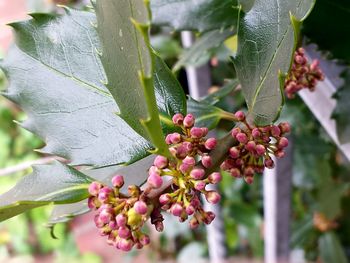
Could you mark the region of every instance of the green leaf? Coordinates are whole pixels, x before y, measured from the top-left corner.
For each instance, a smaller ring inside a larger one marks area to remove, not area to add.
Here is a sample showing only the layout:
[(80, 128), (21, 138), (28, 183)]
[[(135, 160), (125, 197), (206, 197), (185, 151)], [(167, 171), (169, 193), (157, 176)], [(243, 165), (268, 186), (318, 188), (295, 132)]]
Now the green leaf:
[(33, 173), (26, 176), (21, 180), (10, 190), (0, 196), (0, 221), (3, 221), (31, 209), (52, 203), (58, 204), (71, 203), (77, 202), (88, 197), (88, 186), (93, 180), (80, 172), (66, 165), (56, 162), (49, 165), (38, 165), (33, 167)]
[(333, 263), (346, 263), (348, 262), (342, 246), (338, 238), (335, 234), (334, 232), (327, 232), (321, 236), (318, 243), (319, 247), (319, 253), (322, 260), (322, 262)]
[(226, 115), (227, 115), (227, 113), (221, 109), (210, 104), (204, 101), (197, 101), (190, 97), (189, 96), (188, 103), (188, 112), (192, 113), (195, 116), (196, 120), (196, 126), (201, 127), (206, 127), (209, 129), (214, 129), (222, 118)]
[[(119, 174), (123, 175), (125, 183), (122, 189), (126, 194), (127, 190), (127, 187), (132, 184), (141, 185), (146, 181), (148, 174), (148, 168), (152, 165), (154, 158), (154, 154), (127, 166), (112, 166), (94, 169), (84, 170), (83, 172), (87, 175), (93, 179), (101, 182), (107, 185), (111, 186), (111, 180), (114, 175)], [(53, 210), (48, 223), (48, 226), (52, 226), (58, 223), (66, 222), (70, 220), (74, 217), (78, 215), (83, 214), (89, 211), (87, 204), (87, 200), (85, 200), (72, 204), (68, 204), (56, 205)]]
[(202, 32), (217, 29), (223, 29), (229, 27), (236, 27), (239, 12), (238, 3), (236, 0), (151, 0), (151, 6), (154, 24), (164, 26), (170, 26), (177, 30), (192, 30)]
[(293, 1), (285, 0), (256, 0), (254, 5), (250, 11), (245, 14), (240, 21), (238, 33), (238, 49), (234, 62), (238, 78), (242, 86), (242, 90), (246, 100), (249, 110), (253, 117), (256, 125), (266, 125), (276, 120), (282, 107), (283, 101), (283, 97), (284, 75), (289, 71), (299, 32), (299, 28), (301, 23), (306, 17), (314, 4), (314, 0), (297, 0)]
[(350, 54), (349, 50), (350, 42), (350, 25), (349, 21), (350, 9), (350, 2), (342, 0), (317, 0), (313, 11), (305, 22), (302, 29), (303, 32), (312, 43), (316, 43), (319, 48), (326, 51), (330, 51), (332, 58), (340, 59), (346, 61), (349, 65), (350, 61)]
[(156, 149), (153, 151), (162, 155), (171, 156), (167, 146), (164, 140), (164, 136), (162, 132), (156, 101), (154, 89), (153, 73), (154, 59), (149, 40), (150, 18), (147, 2), (142, 0), (115, 1), (105, 0), (98, 0), (96, 7), (96, 13), (98, 24), (97, 30), (99, 34), (103, 48), (101, 59), (103, 65), (107, 76), (106, 86), (110, 91), (118, 105), (120, 111), (118, 114), (136, 131), (145, 138), (150, 138)]
[(236, 79), (235, 79), (228, 81), (228, 83), (227, 83), (217, 91), (213, 93), (210, 94), (204, 98), (203, 99), (202, 101), (208, 103), (212, 105), (214, 105), (222, 99), (229, 95), (239, 84), (238, 80)]
[(212, 51), (217, 48), (229, 37), (233, 35), (233, 31), (229, 29), (223, 31), (219, 30), (215, 30), (205, 33), (188, 49), (184, 51), (180, 58), (174, 66), (172, 71), (177, 71), (181, 68), (188, 65), (195, 66), (199, 66), (205, 63), (209, 60), (212, 55)]
[(350, 108), (348, 103), (350, 99), (350, 69), (347, 69), (342, 75), (344, 82), (343, 86), (338, 89), (334, 95), (337, 100), (336, 106), (332, 114), (332, 118), (334, 118), (336, 122), (336, 128), (339, 141), (343, 144), (350, 142)]
[[(109, 91), (103, 84), (105, 77), (104, 70), (96, 51), (100, 49), (100, 44), (95, 28), (93, 28), (96, 18), (93, 13), (73, 10), (67, 10), (67, 15), (57, 16), (39, 14), (31, 15), (35, 18), (28, 21), (12, 24), (16, 34), (16, 46), (11, 49), (7, 57), (0, 65), (4, 70), (10, 83), (6, 96), (21, 107), (28, 114), (28, 119), (23, 123), (24, 127), (43, 138), (47, 144), (42, 152), (61, 156), (71, 161), (73, 165), (84, 164), (98, 166), (104, 166), (122, 163), (132, 163), (148, 155), (152, 145), (136, 132), (121, 118), (115, 114), (119, 109)], [(183, 92), (176, 79), (165, 65), (161, 63), (157, 63), (156, 79), (162, 82), (162, 89), (158, 91), (161, 108), (170, 115), (175, 111), (182, 112), (186, 111), (185, 101)], [(177, 104), (164, 103), (165, 99), (161, 99), (163, 95), (171, 102), (177, 101)], [(173, 89), (165, 91), (168, 86)], [(168, 130), (172, 128), (167, 126)]]

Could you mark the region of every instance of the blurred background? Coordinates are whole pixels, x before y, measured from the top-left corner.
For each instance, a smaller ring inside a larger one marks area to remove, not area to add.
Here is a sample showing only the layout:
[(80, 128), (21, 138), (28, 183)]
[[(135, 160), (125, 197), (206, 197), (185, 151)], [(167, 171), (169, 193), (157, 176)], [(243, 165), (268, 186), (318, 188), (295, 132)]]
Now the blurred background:
[[(290, 182), (291, 196), (290, 231), (287, 235), (291, 262), (350, 262), (350, 166), (301, 99), (297, 98), (287, 102), (281, 118), (290, 122), (294, 128), (292, 138), (291, 177), (284, 180)], [(154, 262), (210, 262), (207, 232), (204, 227), (191, 232), (186, 224), (180, 224), (173, 217), (166, 218), (165, 230), (162, 234), (154, 233), (152, 245), (141, 252), (121, 253), (106, 245), (95, 229), (91, 214), (82, 215), (69, 222), (55, 225), (53, 239), (51, 229), (46, 226), (52, 207), (42, 207), (18, 216), (0, 224), (0, 262)], [(226, 176), (220, 186), (223, 197), (219, 212), (223, 220), (219, 229), (214, 230), (224, 241), (221, 245), (228, 262), (263, 262), (264, 252), (264, 226), (263, 181), (261, 177), (257, 177), (253, 185), (249, 186), (242, 181)], [(43, 142), (32, 134), (19, 127), (13, 120), (21, 120), (26, 117), (19, 108), (0, 96), (0, 193), (4, 192), (14, 185), (18, 178), (30, 172), (30, 164), (50, 162), (50, 158), (38, 154), (32, 150), (43, 147)], [(33, 12), (61, 12), (57, 4), (70, 5), (82, 9), (89, 1), (49, 0), (0, 0), (0, 58), (5, 55), (12, 42), (11, 29), (4, 24), (28, 18), (25, 14)], [(228, 56), (236, 49), (234, 37), (218, 45), (205, 48), (193, 58), (184, 62), (185, 66), (206, 67), (210, 69), (210, 93), (218, 90), (225, 84), (224, 79), (232, 79), (236, 76)], [(154, 27), (152, 31), (152, 45), (171, 68), (184, 51), (181, 41), (181, 35), (168, 29)], [(306, 39), (314, 40), (320, 46), (328, 40), (313, 38), (315, 26), (324, 19), (324, 3), (328, 1), (319, 0), (313, 14), (305, 25)], [(232, 112), (244, 105), (244, 100), (240, 93), (236, 91), (218, 102), (218, 106)], [(338, 86), (345, 85), (339, 75), (344, 65), (339, 68), (331, 63), (324, 61), (320, 64)], [(177, 76), (188, 93), (186, 71), (181, 69)], [(218, 133), (223, 132), (228, 128), (229, 124), (222, 121), (218, 127)], [(6, 87), (6, 80), (0, 71), (0, 91)], [(310, 49), (318, 57), (326, 55), (315, 50), (313, 45)], [(349, 58), (350, 50), (336, 55)], [(333, 57), (327, 53), (328, 59)], [(327, 261), (330, 257), (334, 261)]]

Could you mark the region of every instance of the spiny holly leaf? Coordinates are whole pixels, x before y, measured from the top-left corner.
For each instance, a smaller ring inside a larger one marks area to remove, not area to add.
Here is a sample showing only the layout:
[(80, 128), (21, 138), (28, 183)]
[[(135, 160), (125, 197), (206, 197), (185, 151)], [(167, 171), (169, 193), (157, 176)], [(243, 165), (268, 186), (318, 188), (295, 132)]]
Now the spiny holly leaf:
[[(71, 161), (75, 165), (82, 164), (98, 166), (103, 166), (121, 163), (130, 163), (149, 155), (148, 150), (152, 147), (149, 142), (137, 133), (121, 118), (115, 114), (119, 109), (109, 91), (102, 83), (105, 79), (104, 70), (96, 51), (101, 49), (96, 31), (92, 26), (96, 19), (93, 13), (71, 10), (67, 10), (67, 14), (62, 16), (42, 15), (33, 15), (34, 19), (28, 21), (12, 24), (15, 30), (17, 46), (12, 48), (7, 57), (0, 65), (4, 70), (9, 80), (10, 85), (5, 95), (20, 106), (28, 114), (28, 120), (23, 123), (24, 127), (42, 137), (48, 145), (41, 151), (61, 156)], [(173, 75), (166, 75), (170, 72), (163, 63), (157, 63), (158, 68), (155, 75), (162, 71), (162, 75), (154, 78), (163, 82), (159, 97), (167, 96), (169, 103), (164, 98), (160, 104), (164, 116), (178, 112), (186, 112), (185, 101), (179, 94), (183, 92), (177, 81)], [(170, 86), (172, 90), (164, 91), (166, 86)]]
[(350, 9), (350, 1), (338, 0), (318, 0), (313, 11), (303, 25), (303, 32), (311, 42), (316, 43), (320, 49), (330, 51), (333, 58), (335, 58), (343, 60), (350, 64), (350, 54), (349, 50), (350, 42), (350, 25), (349, 21)]
[(10, 190), (0, 196), (0, 222), (31, 209), (51, 203), (59, 204), (72, 203), (82, 200), (88, 197), (88, 187), (92, 180), (92, 179), (80, 172), (66, 165), (56, 162), (49, 165), (40, 165), (34, 166), (32, 174), (26, 176), (20, 181)]
[(271, 123), (277, 118), (283, 103), (283, 94), (282, 90), (284, 82), (284, 75), (289, 71), (299, 32), (300, 22), (304, 20), (314, 4), (314, 0), (297, 0), (293, 1), (285, 0), (256, 0), (254, 5), (250, 11), (240, 20), (238, 35), (238, 50), (234, 62), (238, 78), (242, 86), (243, 93), (245, 97), (249, 110), (253, 117), (256, 125), (266, 125)]
[(202, 32), (217, 29), (221, 29), (229, 27), (235, 27), (237, 24), (239, 5), (237, 0), (151, 0), (151, 6), (154, 24), (173, 27), (176, 30), (192, 30)]
[[(127, 166), (113, 166), (89, 170), (84, 170), (83, 172), (90, 177), (107, 185), (111, 186), (111, 180), (114, 175), (119, 174), (123, 175), (125, 183), (121, 191), (127, 191), (127, 187), (132, 184), (141, 185), (146, 181), (148, 174), (148, 168), (152, 165), (154, 158), (154, 154)], [(83, 214), (89, 211), (86, 200), (80, 202), (71, 204), (56, 205), (53, 210), (48, 223), (48, 226), (52, 226), (55, 224), (69, 221), (69, 220), (78, 215)]]
[(323, 234), (320, 238), (318, 242), (319, 253), (322, 260), (322, 262), (333, 263), (344, 263), (348, 262), (348, 261), (345, 254), (341, 244), (337, 236), (334, 232), (328, 232)]
[(350, 108), (348, 103), (350, 99), (350, 69), (347, 69), (342, 75), (344, 82), (343, 86), (338, 89), (334, 96), (337, 100), (337, 103), (332, 115), (336, 122), (336, 128), (338, 136), (340, 143), (344, 144), (350, 142)]
[(147, 2), (143, 0), (113, 1), (107, 0), (98, 0), (96, 6), (96, 13), (98, 24), (97, 30), (99, 34), (103, 48), (101, 59), (107, 76), (107, 81), (106, 86), (110, 91), (118, 105), (120, 111), (119, 115), (136, 131), (145, 138), (150, 139), (156, 148), (154, 152), (166, 156), (171, 156), (164, 139), (160, 123), (159, 114), (157, 107), (154, 89), (153, 73), (154, 69), (154, 56), (150, 46), (149, 38), (150, 22), (150, 15)]
[(232, 30), (228, 29), (223, 31), (219, 30), (214, 30), (210, 32), (204, 33), (190, 48), (183, 52), (180, 58), (174, 66), (172, 71), (177, 71), (181, 68), (188, 65), (192, 65), (199, 66), (205, 63), (209, 58), (210, 60), (212, 50), (218, 47), (228, 38), (234, 33)]

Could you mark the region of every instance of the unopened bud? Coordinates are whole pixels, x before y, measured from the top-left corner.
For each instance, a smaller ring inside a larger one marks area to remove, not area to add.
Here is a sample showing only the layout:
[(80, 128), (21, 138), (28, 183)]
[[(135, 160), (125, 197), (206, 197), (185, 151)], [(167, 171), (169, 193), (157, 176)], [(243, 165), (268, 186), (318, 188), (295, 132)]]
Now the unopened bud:
[(238, 121), (244, 121), (245, 117), (245, 115), (243, 111), (238, 111), (234, 114)]
[(248, 139), (246, 134), (241, 132), (236, 135), (236, 139), (241, 143), (245, 144), (246, 143)]
[(215, 191), (209, 191), (205, 193), (206, 200), (210, 203), (213, 204), (217, 204), (221, 199), (221, 197), (219, 193)]
[(186, 128), (190, 128), (193, 127), (194, 123), (195, 123), (195, 119), (193, 115), (191, 114), (187, 114), (184, 119), (183, 122), (183, 123)]
[(203, 169), (199, 168), (197, 168), (193, 169), (190, 173), (190, 175), (192, 178), (197, 180), (202, 179), (205, 174), (205, 171)]
[(147, 213), (148, 209), (147, 204), (143, 201), (137, 201), (136, 203), (135, 201), (134, 208), (136, 212), (137, 213), (141, 215), (145, 215)]
[(208, 179), (211, 184), (215, 184), (219, 183), (222, 179), (222, 177), (220, 173), (219, 172), (215, 172), (211, 174), (208, 177)]
[(217, 141), (216, 138), (208, 138), (205, 143), (205, 148), (209, 150), (213, 150), (216, 146), (217, 145)]
[(168, 163), (168, 159), (166, 157), (159, 155), (155, 158), (154, 163), (154, 164), (157, 168), (162, 169), (167, 167)]
[(174, 216), (181, 216), (181, 215), (183, 211), (183, 209), (182, 205), (178, 203), (175, 203), (171, 206), (170, 211)]
[(210, 156), (206, 155), (204, 157), (203, 155), (201, 161), (203, 166), (206, 168), (208, 168), (212, 166), (213, 165), (212, 162), (212, 158)]
[(88, 190), (89, 194), (93, 196), (97, 196), (98, 195), (100, 190), (102, 187), (102, 185), (100, 183), (96, 182), (92, 182), (89, 186)]
[(172, 118), (173, 123), (178, 126), (181, 126), (183, 122), (184, 118), (184, 116), (180, 113), (176, 113), (178, 114), (175, 114)]
[(111, 181), (113, 186), (117, 188), (121, 188), (124, 184), (124, 179), (122, 175), (115, 175), (112, 179)]
[(154, 188), (158, 188), (162, 186), (163, 182), (163, 179), (158, 174), (154, 173), (153, 173), (148, 177), (147, 181), (150, 186)]
[(203, 136), (203, 131), (202, 129), (197, 127), (193, 127), (192, 129), (191, 127), (190, 133), (193, 139), (194, 138), (202, 138)]

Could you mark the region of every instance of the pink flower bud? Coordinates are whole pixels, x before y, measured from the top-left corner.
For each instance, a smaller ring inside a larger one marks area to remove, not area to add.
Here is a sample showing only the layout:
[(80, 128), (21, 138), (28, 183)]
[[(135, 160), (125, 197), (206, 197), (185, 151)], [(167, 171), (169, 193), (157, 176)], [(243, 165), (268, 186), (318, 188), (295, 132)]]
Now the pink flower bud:
[(127, 223), (127, 219), (125, 215), (123, 214), (118, 214), (115, 219), (116, 219), (117, 226), (120, 227), (124, 227), (126, 224)]
[(176, 147), (171, 147), (169, 148), (169, 152), (170, 152), (172, 156), (176, 157), (176, 153), (177, 153)]
[(248, 166), (248, 168), (247, 166), (244, 170), (244, 176), (253, 176), (254, 175), (254, 171), (255, 172), (253, 167)]
[(193, 169), (190, 173), (190, 175), (192, 178), (197, 180), (202, 179), (205, 173), (206, 172), (202, 169), (200, 168), (197, 168)]
[(255, 151), (256, 147), (256, 143), (253, 141), (249, 141), (245, 146), (246, 150), (250, 151), (251, 152)]
[(225, 171), (226, 171), (234, 167), (235, 165), (235, 160), (230, 159), (226, 159), (220, 166), (220, 169), (224, 170)]
[(259, 143), (256, 147), (256, 149), (255, 149), (257, 154), (260, 156), (264, 155), (266, 152), (266, 150), (264, 146), (260, 144)]
[(279, 129), (280, 127), (281, 132), (285, 134), (285, 133), (289, 133), (291, 130), (290, 124), (287, 122), (283, 122), (279, 124)]
[(162, 194), (161, 196), (160, 194), (159, 201), (161, 205), (165, 205), (169, 203), (171, 200), (171, 196), (168, 194)]
[(148, 245), (149, 243), (150, 245), (150, 237), (147, 235), (142, 235), (139, 239), (140, 243), (144, 246)]
[(186, 152), (189, 152), (193, 150), (193, 146), (191, 142), (183, 142), (182, 145), (186, 150)]
[(147, 204), (143, 201), (139, 201), (135, 202), (134, 206), (135, 212), (141, 215), (145, 215), (147, 213), (148, 209)]
[(107, 187), (103, 187), (99, 192), (98, 196), (98, 200), (102, 202), (102, 203), (107, 202), (110, 197), (112, 196), (113, 190), (111, 188)]
[(170, 145), (171, 143), (172, 145), (171, 136), (172, 138), (172, 134), (168, 134), (165, 139), (166, 144)]
[(232, 128), (231, 134), (233, 138), (236, 138), (237, 134), (241, 132), (241, 129), (237, 127), (233, 129)]
[(92, 182), (89, 186), (88, 190), (89, 194), (93, 196), (97, 196), (98, 195), (100, 190), (102, 187), (102, 185), (100, 183), (96, 182)]
[(109, 226), (111, 230), (117, 230), (118, 229), (118, 225), (117, 225), (116, 221), (110, 221), (108, 225)]
[(182, 208), (181, 204), (177, 203), (175, 203), (171, 206), (170, 211), (174, 216), (181, 216), (181, 215), (183, 211), (183, 206)]
[(184, 119), (183, 123), (186, 128), (190, 128), (193, 127), (194, 123), (195, 123), (195, 119), (193, 115), (191, 114), (187, 114)]
[(100, 220), (99, 215), (95, 215), (94, 218), (94, 222), (97, 228), (100, 228), (104, 226), (106, 224), (104, 223)]
[(98, 202), (96, 197), (94, 196), (90, 196), (88, 199), (88, 205), (89, 209), (95, 209), (97, 208), (97, 204)]
[(131, 236), (131, 230), (130, 232), (129, 228), (125, 227), (120, 227), (118, 230), (118, 236), (121, 238), (127, 239), (128, 238)]
[(247, 184), (252, 184), (254, 181), (254, 177), (250, 175), (249, 176), (245, 176), (244, 179), (245, 180)]
[(201, 128), (203, 133), (203, 137), (204, 137), (208, 134), (209, 130), (207, 127), (203, 127)]
[(154, 164), (157, 168), (162, 169), (167, 167), (168, 165), (168, 159), (166, 157), (159, 155), (155, 158), (154, 163)]
[(115, 175), (112, 179), (111, 181), (113, 186), (117, 188), (121, 188), (124, 184), (124, 179), (122, 175)]
[(206, 168), (208, 168), (212, 166), (212, 158), (210, 156), (206, 155), (204, 157), (203, 155), (201, 161), (203, 166)]
[(206, 149), (211, 150), (212, 150), (216, 147), (217, 143), (217, 142), (216, 138), (208, 138), (205, 143), (204, 145)]
[(194, 187), (197, 191), (201, 191), (205, 189), (206, 185), (207, 184), (203, 181), (194, 181)]
[(183, 163), (188, 165), (190, 166), (194, 166), (195, 164), (195, 160), (194, 158), (190, 156), (186, 156), (184, 160), (183, 158)]
[(181, 126), (183, 122), (184, 118), (184, 116), (180, 113), (176, 113), (178, 114), (175, 114), (172, 118), (173, 123), (178, 126)]
[(107, 208), (105, 209), (104, 209), (100, 212), (99, 216), (99, 220), (103, 223), (105, 224), (110, 223), (108, 222), (112, 219), (113, 215), (113, 209), (111, 208)]
[(265, 167), (270, 169), (274, 168), (275, 164), (274, 166), (274, 161), (271, 159), (265, 159), (264, 163)]
[(130, 239), (121, 239), (119, 242), (119, 249), (125, 252), (127, 252), (131, 250), (134, 244), (132, 240)]
[(237, 111), (234, 115), (237, 119), (239, 121), (244, 121), (245, 117), (245, 115), (243, 111)]
[(236, 178), (240, 178), (241, 177), (241, 173), (239, 169), (237, 168), (232, 168), (231, 170), (230, 168), (230, 173), (232, 177)]
[(213, 204), (217, 204), (221, 199), (221, 197), (219, 193), (215, 191), (209, 191), (205, 193), (206, 200), (210, 203)]
[(161, 175), (161, 171), (155, 166), (151, 166), (149, 169), (149, 175), (156, 174), (157, 175)]
[(188, 205), (186, 208), (186, 213), (187, 215), (191, 215), (195, 212), (195, 208), (191, 205)]
[(181, 158), (179, 159), (184, 159), (187, 155), (188, 154), (188, 150), (187, 147), (182, 144), (183, 145), (179, 145), (176, 149), (177, 153), (176, 151), (176, 157)]
[(149, 176), (147, 180), (148, 184), (152, 187), (154, 188), (158, 188), (162, 186), (163, 182), (163, 179), (158, 174), (154, 173), (150, 175)]
[(279, 137), (281, 133), (281, 131), (279, 127), (274, 125), (272, 125), (271, 128), (271, 135), (274, 137)]
[(288, 139), (285, 137), (281, 137), (279, 141), (278, 142), (278, 148), (281, 149), (287, 147), (289, 143)]
[(199, 224), (198, 220), (194, 217), (192, 218), (191, 219), (189, 223), (190, 228), (192, 229), (196, 229), (199, 225)]
[(208, 179), (211, 184), (215, 184), (219, 183), (222, 179), (222, 177), (220, 173), (219, 172), (215, 172), (211, 174), (210, 174), (208, 178)]
[(273, 154), (278, 158), (283, 158), (285, 156), (285, 152), (281, 150), (277, 151)]
[(194, 127), (192, 129), (191, 127), (190, 133), (192, 138), (202, 138), (203, 136), (203, 132), (202, 128)]
[(179, 171), (180, 169), (181, 173), (185, 174), (189, 172), (189, 171), (194, 167), (185, 163), (183, 163), (179, 166)]
[(203, 222), (207, 225), (211, 224), (211, 223), (215, 218), (216, 217), (214, 213), (210, 211), (206, 212), (206, 213), (203, 219)]
[(171, 134), (170, 135), (170, 140), (171, 144), (176, 144), (180, 142), (181, 142), (181, 135), (178, 133), (173, 133)]
[(229, 150), (230, 157), (232, 157), (234, 159), (238, 158), (240, 155), (240, 150), (236, 147), (231, 147)]
[(155, 222), (155, 228), (157, 232), (162, 232), (164, 229), (164, 224), (160, 221)]
[(241, 132), (242, 133), (238, 133), (236, 136), (236, 139), (241, 143), (245, 144), (246, 143), (248, 139), (246, 134)]
[(254, 128), (252, 131), (252, 135), (255, 139), (260, 137), (261, 135), (261, 133), (259, 129), (258, 128)]

